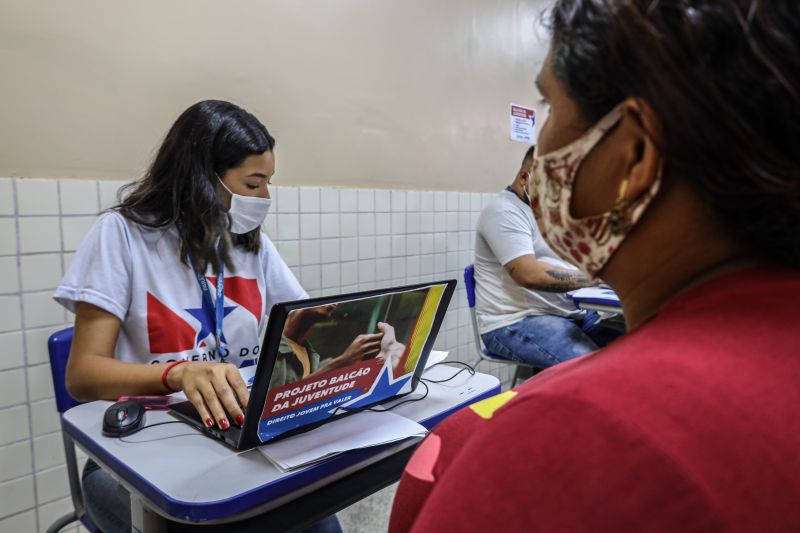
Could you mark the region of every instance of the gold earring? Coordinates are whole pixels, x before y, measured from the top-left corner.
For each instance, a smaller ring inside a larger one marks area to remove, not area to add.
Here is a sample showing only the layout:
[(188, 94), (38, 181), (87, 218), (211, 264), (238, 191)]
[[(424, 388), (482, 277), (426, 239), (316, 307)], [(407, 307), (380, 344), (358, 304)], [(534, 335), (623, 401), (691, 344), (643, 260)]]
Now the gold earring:
[(625, 196), (629, 182), (627, 178), (621, 182), (618, 197), (609, 215), (609, 226), (612, 233), (618, 235), (626, 233), (630, 228), (630, 214), (628, 208), (628, 202)]

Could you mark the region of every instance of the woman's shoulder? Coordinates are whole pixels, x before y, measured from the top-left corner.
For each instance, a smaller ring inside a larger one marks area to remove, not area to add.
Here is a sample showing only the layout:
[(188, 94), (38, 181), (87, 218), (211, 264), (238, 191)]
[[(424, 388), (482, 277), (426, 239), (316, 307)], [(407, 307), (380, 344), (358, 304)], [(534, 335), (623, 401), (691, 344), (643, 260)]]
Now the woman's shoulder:
[(96, 225), (114, 227), (125, 227), (130, 221), (123, 216), (118, 209), (112, 208), (100, 213), (96, 222)]
[(276, 251), (275, 246), (271, 239), (265, 231), (261, 230), (259, 233), (260, 237), (260, 248), (263, 253), (271, 253)]
[(261, 261), (265, 263), (269, 262), (276, 257), (281, 257), (275, 245), (270, 237), (262, 230), (259, 235), (260, 237), (259, 256)]
[(129, 232), (135, 229), (139, 231), (153, 231), (153, 229), (139, 223), (127, 217), (117, 208), (111, 208), (101, 213), (95, 224), (96, 227), (107, 228), (116, 228), (124, 231)]
[(174, 224), (164, 227), (154, 227), (140, 221), (134, 220), (126, 216), (118, 209), (109, 209), (100, 215), (95, 225), (97, 227), (117, 232), (121, 234), (125, 234), (126, 238), (138, 238), (148, 243), (154, 243), (159, 241), (166, 233), (175, 228)]
[(110, 209), (101, 213), (98, 217), (86, 236), (85, 240), (118, 241), (129, 238), (130, 230), (130, 222), (120, 213), (114, 209)]

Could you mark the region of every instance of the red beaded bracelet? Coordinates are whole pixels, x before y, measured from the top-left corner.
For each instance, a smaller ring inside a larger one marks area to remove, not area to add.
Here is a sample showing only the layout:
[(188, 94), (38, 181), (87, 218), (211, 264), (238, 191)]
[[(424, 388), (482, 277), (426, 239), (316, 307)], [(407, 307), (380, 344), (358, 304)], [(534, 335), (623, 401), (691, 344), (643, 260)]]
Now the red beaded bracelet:
[(177, 392), (168, 384), (167, 377), (172, 368), (180, 364), (189, 362), (186, 360), (179, 360), (171, 363), (166, 367), (162, 374), (161, 380), (162, 384), (166, 390), (172, 393)]

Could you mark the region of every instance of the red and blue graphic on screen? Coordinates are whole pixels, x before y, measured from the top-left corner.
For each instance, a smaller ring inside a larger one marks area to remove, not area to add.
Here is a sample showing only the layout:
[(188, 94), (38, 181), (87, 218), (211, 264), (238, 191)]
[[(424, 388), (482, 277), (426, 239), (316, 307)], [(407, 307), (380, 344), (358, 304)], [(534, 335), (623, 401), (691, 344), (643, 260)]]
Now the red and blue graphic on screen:
[(389, 365), (378, 359), (372, 359), (358, 364), (323, 373), (270, 391), (259, 422), (258, 433), (261, 441), (265, 442), (282, 434), (300, 427), (317, 423), (332, 416), (344, 413), (349, 408), (366, 406), (399, 394), (411, 378), (413, 374), (407, 374), (394, 381)]

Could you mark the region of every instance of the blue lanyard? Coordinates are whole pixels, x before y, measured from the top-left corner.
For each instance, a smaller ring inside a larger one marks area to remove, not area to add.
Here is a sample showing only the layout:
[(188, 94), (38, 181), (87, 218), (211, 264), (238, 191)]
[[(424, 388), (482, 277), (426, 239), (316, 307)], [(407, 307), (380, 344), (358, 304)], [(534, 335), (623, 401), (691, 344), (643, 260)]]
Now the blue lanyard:
[(224, 318), (224, 264), (220, 263), (219, 272), (216, 278), (216, 306), (212, 300), (211, 293), (206, 278), (195, 269), (191, 254), (188, 256), (202, 293), (204, 313), (212, 320), (215, 328), (214, 335), (220, 357), (224, 357), (222, 342), (221, 344), (223, 322)]
[[(223, 358), (227, 355), (223, 353), (224, 349), (221, 341), (224, 316), (224, 263), (221, 261), (216, 279), (216, 305), (214, 304), (208, 284), (208, 282), (204, 275), (197, 270), (191, 252), (189, 252), (188, 257), (191, 268), (197, 280), (201, 290), (202, 296), (202, 304), (204, 312), (214, 326), (214, 335), (217, 349), (220, 357)], [(179, 231), (182, 231), (182, 224), (179, 220), (175, 222)]]

